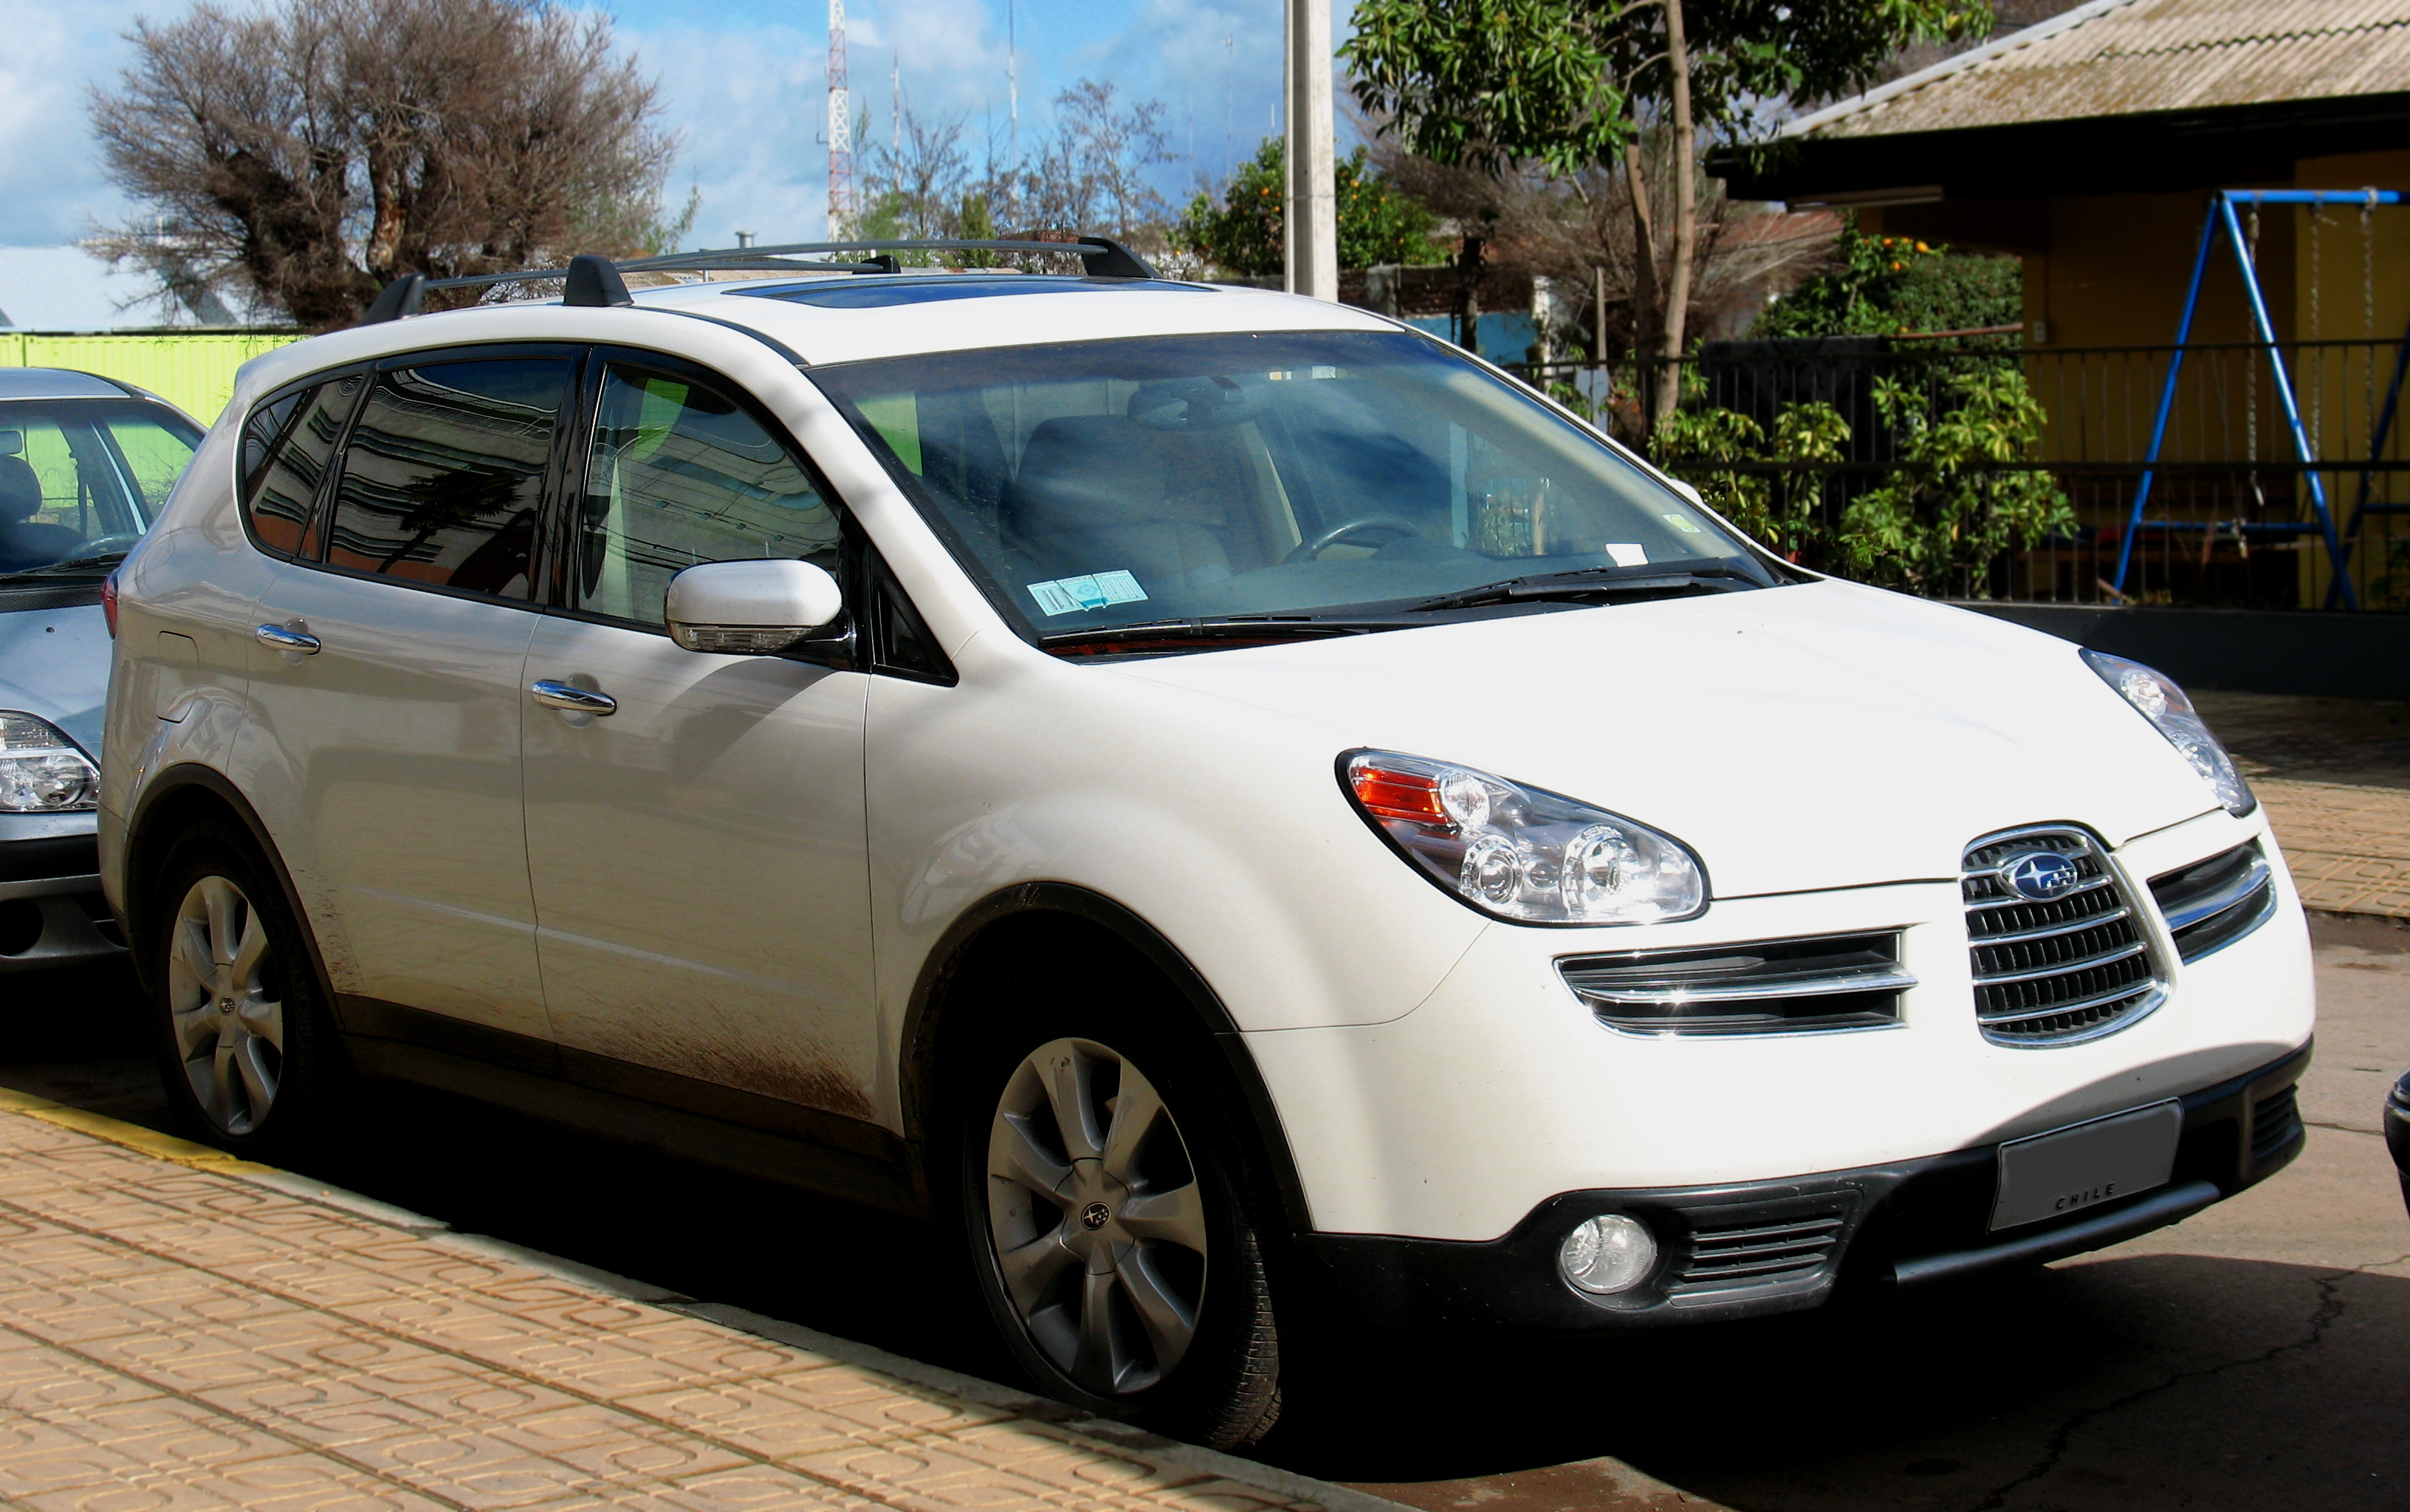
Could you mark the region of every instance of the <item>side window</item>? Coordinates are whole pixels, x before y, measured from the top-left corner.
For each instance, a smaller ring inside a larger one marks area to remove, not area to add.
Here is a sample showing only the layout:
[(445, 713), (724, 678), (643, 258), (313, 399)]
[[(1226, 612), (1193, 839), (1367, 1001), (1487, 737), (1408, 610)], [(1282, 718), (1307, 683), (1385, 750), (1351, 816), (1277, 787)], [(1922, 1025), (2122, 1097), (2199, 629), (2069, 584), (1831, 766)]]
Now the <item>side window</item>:
[(604, 371), (591, 453), (588, 462), (577, 555), (577, 599), (582, 608), (647, 625), (661, 625), (668, 582), (679, 570), (703, 562), (778, 558), (811, 560), (835, 570), (839, 524), (801, 464), (780, 442), (728, 397), (685, 379), (614, 362)]
[(514, 358), (441, 362), (377, 373), (346, 448), (335, 497), (326, 560), (333, 566), (514, 599), (530, 598), (532, 556), (544, 472), (573, 368), (566, 358)]
[(281, 556), (314, 555), (314, 543), (306, 540), (312, 510), (342, 426), (357, 396), (361, 380), (356, 374), (283, 395), (258, 408), (245, 427), (241, 457), (246, 513), (254, 539), (265, 549)]

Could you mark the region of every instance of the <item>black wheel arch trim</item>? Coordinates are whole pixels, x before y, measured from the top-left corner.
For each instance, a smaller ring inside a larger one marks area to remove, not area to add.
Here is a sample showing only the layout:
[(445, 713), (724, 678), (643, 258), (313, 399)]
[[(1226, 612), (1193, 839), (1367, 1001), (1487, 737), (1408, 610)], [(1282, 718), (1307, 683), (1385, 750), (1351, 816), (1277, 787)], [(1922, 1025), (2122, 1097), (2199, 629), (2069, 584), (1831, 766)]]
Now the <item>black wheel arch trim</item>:
[(1218, 995), (1195, 965), (1154, 927), (1126, 907), (1093, 890), (1068, 883), (1031, 880), (998, 890), (961, 912), (924, 960), (909, 998), (900, 1047), (899, 1067), (906, 1140), (918, 1151), (927, 1148), (939, 1030), (946, 998), (971, 947), (991, 927), (1019, 915), (1061, 914), (1101, 927), (1127, 945), (1176, 989), (1217, 1047), (1238, 1088), (1287, 1228), (1296, 1234), (1312, 1230), (1311, 1209), (1276, 1106), (1241, 1031)]

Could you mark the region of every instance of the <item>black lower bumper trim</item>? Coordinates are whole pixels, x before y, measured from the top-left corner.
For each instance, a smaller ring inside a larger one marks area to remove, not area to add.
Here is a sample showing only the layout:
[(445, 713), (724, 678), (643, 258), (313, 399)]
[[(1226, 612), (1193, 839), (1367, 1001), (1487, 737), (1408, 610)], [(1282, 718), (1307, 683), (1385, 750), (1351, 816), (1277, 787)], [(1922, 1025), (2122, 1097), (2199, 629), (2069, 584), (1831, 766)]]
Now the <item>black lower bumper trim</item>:
[[(1302, 1234), (1295, 1249), (1326, 1304), (1375, 1326), (1461, 1326), (1491, 1331), (1581, 1332), (1730, 1319), (1820, 1306), (1840, 1284), (1918, 1285), (2083, 1253), (2179, 1221), (2272, 1175), (2298, 1155), (2305, 1139), (2291, 1092), (2310, 1059), (2308, 1045), (2246, 1074), (2183, 1096), (2184, 1127), (2168, 1185), (2003, 1238), (1989, 1228), (1996, 1185), (1997, 1144), (1854, 1170), (1722, 1186), (1575, 1191), (1548, 1198), (1501, 1240), (1469, 1243), (1377, 1235)], [(1564, 1235), (1584, 1217), (1621, 1212), (1648, 1225), (1663, 1256), (1655, 1276), (1612, 1298), (1582, 1295), (1560, 1278), (1555, 1257)]]
[(2094, 1215), (2070, 1225), (2000, 1244), (1899, 1261), (1892, 1267), (1893, 1282), (1903, 1286), (1960, 1277), (2004, 1265), (2045, 1262), (2105, 1246), (2176, 1223), (2221, 1200), (2226, 1194), (2211, 1182), (2198, 1180), (2141, 1196), (2127, 1206)]

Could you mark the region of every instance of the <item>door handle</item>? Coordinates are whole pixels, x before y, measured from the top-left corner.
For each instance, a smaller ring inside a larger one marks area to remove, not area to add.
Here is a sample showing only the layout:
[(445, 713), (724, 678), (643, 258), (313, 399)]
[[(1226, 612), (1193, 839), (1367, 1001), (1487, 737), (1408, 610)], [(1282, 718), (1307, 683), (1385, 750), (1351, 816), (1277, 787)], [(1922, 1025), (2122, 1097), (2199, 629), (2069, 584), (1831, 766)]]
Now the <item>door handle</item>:
[(544, 706), (567, 712), (606, 717), (616, 712), (617, 705), (616, 699), (607, 694), (580, 688), (569, 683), (551, 679), (540, 679), (530, 684), (530, 691), (536, 702)]
[(254, 635), (260, 643), (279, 651), (299, 655), (314, 655), (321, 649), (321, 642), (317, 637), (309, 633), (271, 624), (262, 624), (255, 627)]

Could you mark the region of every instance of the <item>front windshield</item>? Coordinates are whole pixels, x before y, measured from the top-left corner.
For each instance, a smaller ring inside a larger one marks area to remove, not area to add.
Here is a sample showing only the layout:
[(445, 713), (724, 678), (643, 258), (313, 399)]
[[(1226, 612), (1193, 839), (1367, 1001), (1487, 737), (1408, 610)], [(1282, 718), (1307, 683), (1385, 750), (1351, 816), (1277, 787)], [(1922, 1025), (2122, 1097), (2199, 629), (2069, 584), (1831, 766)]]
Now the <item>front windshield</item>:
[(1745, 545), (1584, 429), (1445, 347), (1404, 332), (1314, 332), (1144, 338), (874, 360), (811, 370), (992, 591), (1041, 637), (1174, 619), (1391, 614), (1503, 581), (1564, 574), (1698, 573), (1758, 583), (1773, 581)]
[(139, 539), (198, 446), (200, 434), (173, 412), (138, 400), (88, 400), (48, 401), (20, 400), (0, 404), (0, 576), (65, 577), (104, 574)]

